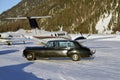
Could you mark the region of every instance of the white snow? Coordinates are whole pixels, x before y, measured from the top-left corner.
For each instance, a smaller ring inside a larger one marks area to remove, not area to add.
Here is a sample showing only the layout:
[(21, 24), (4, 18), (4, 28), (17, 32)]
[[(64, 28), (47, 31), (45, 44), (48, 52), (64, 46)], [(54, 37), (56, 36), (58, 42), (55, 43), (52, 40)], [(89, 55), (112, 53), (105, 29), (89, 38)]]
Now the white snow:
[(69, 58), (45, 58), (39, 59), (35, 61), (28, 61), (22, 56), (22, 52), (26, 46), (36, 46), (35, 42), (32, 40), (31, 40), (25, 44), (14, 44), (10, 46), (6, 45), (0, 44), (0, 80), (120, 80), (120, 44), (119, 46), (120, 40), (120, 35), (91, 35), (90, 39), (91, 38), (92, 38), (104, 36), (116, 36), (116, 37), (104, 39), (95, 40), (91, 40), (84, 43), (82, 44), (85, 46), (87, 46), (94, 50), (96, 50), (96, 53), (94, 58), (83, 58), (79, 61), (75, 62), (73, 61)]
[(108, 26), (112, 17), (112, 11), (110, 14), (106, 13), (103, 14), (100, 18), (95, 27), (99, 34), (100, 32), (100, 34), (103, 33), (110, 33), (108, 34), (112, 33), (112, 30), (110, 30), (109, 31)]

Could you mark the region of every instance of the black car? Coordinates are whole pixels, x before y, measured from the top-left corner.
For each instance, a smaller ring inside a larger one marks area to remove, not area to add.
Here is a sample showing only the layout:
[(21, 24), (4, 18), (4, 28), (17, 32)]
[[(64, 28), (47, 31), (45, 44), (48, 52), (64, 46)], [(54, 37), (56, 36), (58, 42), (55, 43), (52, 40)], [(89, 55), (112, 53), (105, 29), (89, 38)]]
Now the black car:
[(81, 59), (80, 58), (84, 57), (88, 57), (92, 56), (95, 52), (86, 47), (83, 46), (76, 41), (68, 40), (51, 40), (53, 41), (48, 41), (46, 45), (41, 47), (26, 47), (23, 52), (23, 56), (26, 58), (28, 59), (26, 60), (34, 60), (38, 57), (70, 57), (73, 61), (77, 61)]

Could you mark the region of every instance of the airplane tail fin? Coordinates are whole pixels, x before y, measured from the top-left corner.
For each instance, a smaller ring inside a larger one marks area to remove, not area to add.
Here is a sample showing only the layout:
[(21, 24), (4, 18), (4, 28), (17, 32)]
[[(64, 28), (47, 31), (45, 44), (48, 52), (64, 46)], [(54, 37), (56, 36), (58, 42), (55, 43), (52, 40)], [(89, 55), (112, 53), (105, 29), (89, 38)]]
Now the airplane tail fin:
[(29, 19), (29, 23), (31, 28), (38, 28), (39, 29), (38, 23), (37, 23), (36, 19)]

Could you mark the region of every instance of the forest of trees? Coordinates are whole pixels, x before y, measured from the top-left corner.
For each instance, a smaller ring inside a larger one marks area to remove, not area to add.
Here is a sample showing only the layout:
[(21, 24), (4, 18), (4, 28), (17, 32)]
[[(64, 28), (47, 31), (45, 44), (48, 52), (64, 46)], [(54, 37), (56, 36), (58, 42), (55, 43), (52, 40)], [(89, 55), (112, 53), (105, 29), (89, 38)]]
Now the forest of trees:
[[(28, 20), (6, 20), (5, 18), (9, 17), (26, 16), (43, 16), (48, 15), (52, 16), (52, 18), (46, 19), (37, 19), (37, 21), (41, 28), (45, 29), (46, 30), (57, 30), (60, 28), (58, 27), (63, 27), (63, 31), (64, 30), (71, 33), (77, 33), (81, 32), (86, 33), (92, 32), (91, 33), (97, 33), (95, 26), (101, 15), (104, 15), (105, 13), (109, 14), (112, 13), (112, 18), (109, 25), (109, 29), (111, 29), (111, 25), (113, 28), (112, 28), (114, 32), (119, 31), (120, 31), (120, 1), (118, 0), (22, 0), (20, 3), (12, 8), (5, 12), (0, 15), (0, 32), (9, 31), (15, 31), (21, 28), (26, 29), (30, 29), (29, 27)], [(91, 30), (92, 27), (92, 31)]]

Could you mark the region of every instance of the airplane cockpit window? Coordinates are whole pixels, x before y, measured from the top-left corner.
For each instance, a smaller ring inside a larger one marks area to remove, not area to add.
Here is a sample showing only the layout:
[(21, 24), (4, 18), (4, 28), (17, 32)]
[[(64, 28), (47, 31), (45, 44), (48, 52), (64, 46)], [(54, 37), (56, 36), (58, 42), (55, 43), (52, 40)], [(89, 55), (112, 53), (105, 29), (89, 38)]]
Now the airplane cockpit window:
[(66, 34), (64, 33), (58, 33), (58, 36), (64, 36)]
[(9, 35), (9, 37), (14, 37), (11, 35)]

